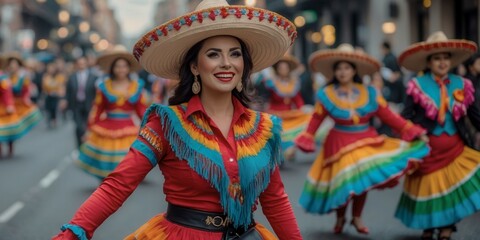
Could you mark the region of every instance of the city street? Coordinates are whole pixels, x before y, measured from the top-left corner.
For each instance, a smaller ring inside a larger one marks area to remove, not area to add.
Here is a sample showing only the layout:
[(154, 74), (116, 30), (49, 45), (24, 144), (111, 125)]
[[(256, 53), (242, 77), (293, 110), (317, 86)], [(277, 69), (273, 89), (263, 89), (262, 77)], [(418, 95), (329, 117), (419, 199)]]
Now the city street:
[[(74, 212), (91, 193), (100, 182), (85, 174), (75, 167), (72, 162), (74, 145), (74, 132), (72, 123), (62, 124), (56, 129), (48, 131), (43, 122), (16, 144), (16, 157), (12, 159), (0, 159), (0, 170), (1, 193), (0, 202), (0, 240), (41, 240), (48, 239), (59, 231), (60, 226), (68, 221)], [(366, 236), (359, 235), (352, 226), (346, 225), (344, 235), (333, 235), (334, 215), (316, 216), (305, 214), (297, 203), (306, 173), (313, 159), (313, 155), (297, 154), (296, 162), (287, 164), (282, 170), (282, 176), (294, 208), (304, 239), (312, 240), (317, 239), (377, 239), (410, 240), (418, 239), (421, 231), (409, 230), (392, 216), (400, 193), (400, 187), (384, 192), (375, 191), (369, 194), (364, 213), (364, 222), (370, 229), (370, 235)], [(151, 217), (165, 210), (166, 206), (162, 192), (162, 176), (156, 167), (117, 213), (110, 217), (96, 232), (94, 239), (121, 239), (136, 229)], [(480, 213), (466, 219), (458, 225), (460, 231), (454, 235), (454, 240), (478, 239)], [(262, 214), (257, 214), (257, 221), (267, 223)]]

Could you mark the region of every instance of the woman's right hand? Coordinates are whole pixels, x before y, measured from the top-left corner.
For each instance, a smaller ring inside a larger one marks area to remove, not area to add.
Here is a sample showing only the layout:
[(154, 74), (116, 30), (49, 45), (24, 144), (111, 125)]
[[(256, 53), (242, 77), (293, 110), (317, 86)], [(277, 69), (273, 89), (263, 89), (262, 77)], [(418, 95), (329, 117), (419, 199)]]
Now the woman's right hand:
[(315, 141), (313, 135), (305, 132), (306, 133), (303, 133), (298, 137), (294, 140), (295, 144), (298, 148), (304, 152), (310, 153), (315, 151)]
[(425, 134), (423, 134), (419, 136), (418, 139), (425, 142), (426, 143), (430, 142), (429, 141), (429, 139), (427, 135)]
[(15, 107), (12, 105), (10, 105), (6, 107), (6, 110), (7, 114), (13, 114), (15, 111)]

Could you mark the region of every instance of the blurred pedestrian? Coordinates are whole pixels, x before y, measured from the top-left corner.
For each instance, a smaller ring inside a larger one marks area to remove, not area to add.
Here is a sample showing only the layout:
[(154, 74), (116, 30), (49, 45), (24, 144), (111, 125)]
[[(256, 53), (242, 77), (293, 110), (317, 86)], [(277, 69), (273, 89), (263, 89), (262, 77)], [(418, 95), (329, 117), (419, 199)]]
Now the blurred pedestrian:
[[(330, 82), (317, 93), (315, 111), (306, 131), (296, 139), (296, 143), (299, 148), (307, 152), (313, 152), (315, 148), (313, 136), (327, 115), (335, 121), (335, 125), (328, 134), (321, 151), (318, 155), (309, 172), (300, 199), (300, 204), (307, 212), (317, 214), (326, 214), (336, 210), (337, 217), (333, 231), (337, 234), (341, 233), (346, 222), (346, 212), (348, 204), (353, 200), (351, 223), (359, 233), (368, 234), (369, 230), (364, 224), (361, 217), (368, 191), (375, 188), (393, 187), (397, 184), (399, 178), (418, 164), (420, 158), (428, 154), (428, 147), (425, 142), (420, 141), (411, 143), (405, 142), (424, 137), (426, 130), (405, 120), (390, 110), (385, 100), (372, 86), (364, 85), (361, 77), (378, 71), (380, 64), (372, 57), (364, 53), (356, 51), (350, 44), (341, 44), (337, 49), (316, 51), (311, 55), (309, 64), (314, 72), (322, 72)], [(369, 121), (373, 116), (377, 116), (386, 124), (399, 131), (403, 140), (388, 137), (378, 134), (374, 128), (369, 126)]]
[(42, 82), (42, 86), (43, 92), (45, 96), (45, 109), (48, 115), (47, 122), (48, 128), (55, 128), (57, 124), (57, 115), (59, 100), (65, 96), (66, 77), (59, 69), (56, 62), (49, 62), (46, 67), (46, 71), (43, 75)]
[(66, 88), (66, 93), (65, 98), (61, 101), (61, 111), (69, 110), (73, 113), (73, 117), (75, 124), (75, 129), (77, 148), (83, 143), (83, 139), (87, 126), (87, 121), (89, 112), (92, 107), (96, 92), (95, 83), (97, 77), (89, 71), (86, 58), (84, 57), (77, 58), (75, 63), (76, 71), (69, 77)]
[[(259, 199), (263, 211), (280, 240), (301, 240), (301, 235), (281, 180), (278, 166), (281, 162), (280, 143), (280, 123), (277, 117), (248, 109), (249, 96), (245, 91), (251, 71), (259, 71), (278, 61), (293, 41), (296, 33), (294, 25), (283, 17), (267, 10), (242, 6), (229, 6), (225, 0), (204, 0), (198, 6), (196, 11), (170, 21), (150, 31), (146, 36), (156, 36), (140, 39), (135, 46), (134, 53), (146, 70), (158, 76), (169, 79), (181, 79), (174, 96), (169, 101), (170, 106), (154, 105), (147, 111), (138, 137), (127, 156), (101, 186), (82, 206), (71, 221), (55, 239), (91, 238), (95, 229), (108, 217), (116, 211), (151, 169), (158, 164), (165, 178), (164, 191), (169, 204), (167, 212), (155, 216), (126, 239), (161, 239), (178, 240), (185, 239), (208, 240), (233, 239), (270, 240), (278, 239), (263, 226), (252, 219)], [(277, 21), (260, 20), (261, 16), (275, 16)], [(165, 27), (172, 25), (178, 26), (169, 30)], [(157, 29), (166, 29), (168, 35)]]
[[(465, 62), (465, 65), (467, 69), (467, 72), (465, 76), (466, 78), (471, 80), (475, 89), (475, 99), (480, 99), (480, 52), (477, 52)], [(469, 129), (471, 130), (471, 134), (476, 137), (474, 137), (474, 148), (478, 150), (480, 150), (480, 132), (476, 130), (474, 126), (469, 121)]]
[[(435, 239), (448, 240), (456, 229), (455, 224), (464, 218), (480, 210), (480, 152), (471, 149), (472, 141), (466, 128), (465, 118), (469, 117), (475, 127), (480, 128), (480, 100), (474, 103), (474, 90), (472, 82), (448, 71), (453, 68), (473, 54), (477, 48), (476, 43), (466, 40), (448, 39), (443, 32), (434, 32), (426, 41), (412, 44), (399, 56), (399, 63), (404, 67), (414, 72), (425, 72), (409, 81), (407, 87), (407, 99), (402, 115), (407, 118), (427, 129), (431, 151), (430, 155), (424, 158), (418, 170), (413, 174), (406, 177), (403, 192), (395, 216), (410, 228), (423, 229), (422, 239)], [(439, 235), (435, 238), (434, 229), (439, 229)]]
[(41, 121), (41, 113), (37, 106), (32, 102), (30, 97), (31, 82), (23, 68), (23, 60), (18, 53), (12, 53), (7, 56), (7, 68), (6, 66), (7, 73), (12, 85), (15, 107), (15, 111), (19, 119), (19, 124), (22, 126), (17, 128), (19, 130), (10, 138), (9, 145), (9, 151), (8, 155), (11, 157), (14, 153), (14, 141), (25, 135), (36, 125)]
[(98, 58), (98, 64), (102, 70), (109, 73), (107, 79), (99, 84), (94, 104), (89, 114), (88, 125), (88, 133), (85, 142), (81, 145), (77, 164), (86, 172), (102, 180), (116, 167), (125, 156), (138, 133), (139, 127), (133, 122), (132, 117), (135, 113), (141, 119), (148, 105), (147, 97), (143, 91), (144, 84), (143, 80), (133, 80), (128, 76), (139, 69), (139, 64), (130, 53), (123, 51), (112, 51), (103, 55)]
[(271, 71), (264, 71), (262, 83), (269, 92), (265, 111), (282, 119), (282, 147), (286, 161), (294, 160), (296, 149), (293, 141), (306, 127), (310, 119), (310, 114), (303, 110), (305, 105), (300, 91), (301, 87), (300, 75), (305, 71), (305, 67), (300, 63), (298, 59), (291, 55), (285, 55), (269, 69)]
[[(390, 109), (399, 114), (403, 108), (403, 104), (406, 96), (405, 91), (405, 84), (403, 80), (403, 75), (400, 67), (398, 64), (396, 57), (392, 51), (390, 42), (384, 41), (382, 44), (381, 48), (383, 56), (382, 61), (382, 66), (379, 72), (383, 82), (383, 86), (381, 92), (383, 96), (389, 104)], [(377, 130), (381, 134), (385, 134), (391, 137), (399, 137), (388, 125), (389, 124), (382, 123), (375, 119), (375, 126)], [(376, 82), (379, 79), (375, 79)]]

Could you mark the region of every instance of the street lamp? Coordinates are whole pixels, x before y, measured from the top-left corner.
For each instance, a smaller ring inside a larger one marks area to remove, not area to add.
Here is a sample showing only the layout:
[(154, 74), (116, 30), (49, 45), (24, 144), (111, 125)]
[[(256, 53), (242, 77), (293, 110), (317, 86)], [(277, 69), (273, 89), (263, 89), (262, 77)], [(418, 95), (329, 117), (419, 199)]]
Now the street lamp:
[(311, 34), (311, 38), (312, 42), (316, 43), (320, 43), (322, 39), (322, 36), (320, 32), (315, 32)]
[(59, 21), (63, 24), (65, 24), (69, 22), (70, 18), (70, 14), (65, 10), (61, 10), (58, 15)]
[(389, 22), (384, 22), (382, 25), (382, 29), (385, 34), (391, 34), (395, 33), (396, 29), (396, 26), (394, 22), (391, 22), (387, 21)]
[(321, 28), (321, 32), (323, 36), (323, 40), (326, 45), (329, 46), (333, 45), (335, 43), (336, 39), (336, 33), (335, 35), (336, 30), (334, 26), (332, 25), (325, 25)]
[(256, 0), (245, 0), (245, 5), (252, 7), (256, 5)]
[(89, 31), (90, 29), (90, 24), (88, 22), (84, 21), (79, 24), (79, 28), (80, 32), (85, 33)]
[(57, 32), (58, 36), (58, 37), (62, 38), (66, 38), (68, 36), (69, 32), (68, 28), (64, 27), (60, 27), (62, 28), (59, 28)]
[(109, 46), (109, 42), (105, 39), (103, 39), (99, 41), (95, 46), (96, 50), (98, 51), (102, 51), (106, 50)]
[(289, 7), (292, 7), (296, 5), (297, 4), (297, 0), (284, 0), (285, 5)]
[(89, 37), (90, 42), (93, 44), (95, 44), (99, 42), (100, 41), (100, 37), (99, 34), (95, 33), (92, 33)]
[(423, 6), (426, 8), (430, 8), (432, 3), (431, 0), (423, 0)]
[(49, 44), (48, 42), (49, 41), (45, 39), (41, 39), (37, 41), (37, 45), (38, 49), (43, 50), (47, 49)]
[(298, 27), (303, 27), (305, 25), (306, 21), (304, 17), (302, 16), (297, 16), (294, 20), (294, 24)]

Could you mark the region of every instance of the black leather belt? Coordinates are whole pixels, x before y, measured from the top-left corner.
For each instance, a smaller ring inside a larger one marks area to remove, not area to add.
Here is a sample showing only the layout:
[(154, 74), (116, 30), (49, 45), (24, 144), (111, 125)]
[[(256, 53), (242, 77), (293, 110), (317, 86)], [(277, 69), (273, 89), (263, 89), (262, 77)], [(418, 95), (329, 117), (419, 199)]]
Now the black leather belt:
[(171, 204), (168, 204), (166, 219), (176, 224), (188, 227), (206, 231), (217, 232), (223, 232), (230, 223), (230, 221), (226, 215), (222, 213), (208, 212), (179, 206)]
[[(230, 220), (225, 214), (221, 213), (211, 212), (207, 212), (189, 208), (179, 206), (171, 204), (168, 204), (167, 212), (166, 216), (167, 220), (176, 224), (195, 229), (212, 232), (220, 232), (233, 231), (241, 235), (246, 230), (242, 228), (238, 229), (234, 229), (231, 224)], [(249, 225), (248, 228), (249, 229), (255, 226), (255, 223), (252, 219), (252, 224)]]

